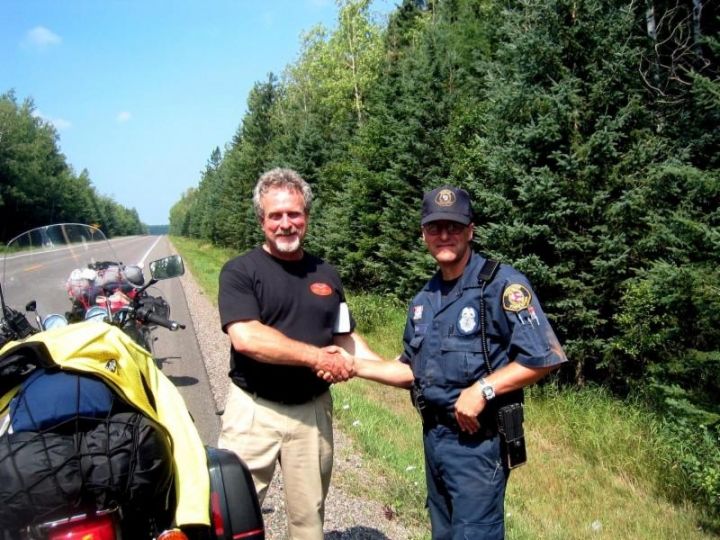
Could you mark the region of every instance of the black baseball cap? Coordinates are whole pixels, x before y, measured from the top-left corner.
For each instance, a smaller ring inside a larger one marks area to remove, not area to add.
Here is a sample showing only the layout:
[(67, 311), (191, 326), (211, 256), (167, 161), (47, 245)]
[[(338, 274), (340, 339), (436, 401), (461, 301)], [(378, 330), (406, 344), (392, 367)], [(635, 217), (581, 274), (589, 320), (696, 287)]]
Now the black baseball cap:
[(424, 194), (422, 206), (421, 226), (433, 221), (445, 220), (456, 222), (467, 225), (473, 220), (473, 214), (470, 199), (468, 192), (462, 189), (447, 185), (435, 189)]

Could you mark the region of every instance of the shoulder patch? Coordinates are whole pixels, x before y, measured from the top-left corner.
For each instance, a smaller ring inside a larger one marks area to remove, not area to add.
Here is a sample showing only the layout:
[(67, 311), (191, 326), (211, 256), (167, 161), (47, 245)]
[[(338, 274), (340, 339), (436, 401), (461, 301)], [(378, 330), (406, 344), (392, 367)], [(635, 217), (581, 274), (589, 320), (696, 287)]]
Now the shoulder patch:
[(512, 284), (507, 286), (503, 294), (503, 307), (506, 311), (519, 312), (527, 308), (530, 304), (532, 297), (530, 291), (524, 286), (520, 284)]

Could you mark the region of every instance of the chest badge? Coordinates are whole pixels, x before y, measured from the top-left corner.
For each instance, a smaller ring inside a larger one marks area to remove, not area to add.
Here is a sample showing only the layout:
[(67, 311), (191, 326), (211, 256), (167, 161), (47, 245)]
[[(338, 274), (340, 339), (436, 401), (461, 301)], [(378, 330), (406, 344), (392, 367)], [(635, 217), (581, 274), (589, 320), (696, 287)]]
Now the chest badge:
[(413, 306), (413, 320), (417, 321), (418, 320), (422, 319), (423, 309), (423, 305), (416, 305), (418, 306)]
[(315, 282), (310, 285), (310, 289), (315, 295), (322, 296), (330, 296), (333, 291), (331, 287), (328, 284), (320, 282)]
[(477, 310), (472, 306), (466, 306), (461, 311), (457, 323), (457, 328), (464, 334), (469, 334), (474, 332), (477, 330), (479, 321), (479, 315)]
[(505, 288), (503, 295), (503, 306), (506, 311), (519, 312), (527, 308), (530, 304), (532, 297), (530, 291), (524, 286), (520, 284), (512, 284)]

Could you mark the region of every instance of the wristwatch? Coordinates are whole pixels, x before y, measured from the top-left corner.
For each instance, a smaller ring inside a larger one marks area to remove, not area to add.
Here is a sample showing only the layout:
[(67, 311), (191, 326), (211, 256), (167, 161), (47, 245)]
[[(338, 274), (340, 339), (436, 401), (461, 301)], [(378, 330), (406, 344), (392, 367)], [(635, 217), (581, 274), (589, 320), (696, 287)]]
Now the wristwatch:
[(486, 401), (489, 401), (496, 397), (494, 386), (483, 378), (479, 379), (480, 387), (480, 391)]

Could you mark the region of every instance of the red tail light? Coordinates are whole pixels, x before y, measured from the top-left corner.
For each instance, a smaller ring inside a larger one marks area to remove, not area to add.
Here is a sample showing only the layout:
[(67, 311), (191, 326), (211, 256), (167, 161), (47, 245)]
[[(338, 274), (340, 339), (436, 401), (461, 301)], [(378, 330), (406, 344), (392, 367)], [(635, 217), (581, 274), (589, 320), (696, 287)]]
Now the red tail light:
[(183, 533), (180, 529), (170, 529), (172, 530), (167, 530), (161, 533), (157, 538), (157, 540), (188, 540), (187, 535)]
[(211, 526), (214, 530), (214, 538), (220, 540), (230, 537), (230, 533), (233, 540), (261, 540), (265, 538), (265, 534), (264, 527), (261, 527), (240, 532), (226, 531), (226, 525), (221, 507), (221, 501), (219, 492), (212, 491), (211, 494)]
[(220, 497), (218, 492), (211, 492), (211, 513), (212, 527), (215, 529), (215, 538), (223, 538), (225, 533), (224, 530), (224, 522), (221, 509), (220, 508)]
[(251, 540), (258, 539), (265, 539), (264, 532), (264, 528), (262, 529), (258, 529), (250, 530), (246, 532), (242, 533), (237, 533), (233, 535), (233, 540), (247, 539)]
[(48, 534), (48, 540), (116, 540), (114, 521), (111, 515), (96, 516), (88, 517), (53, 527)]

